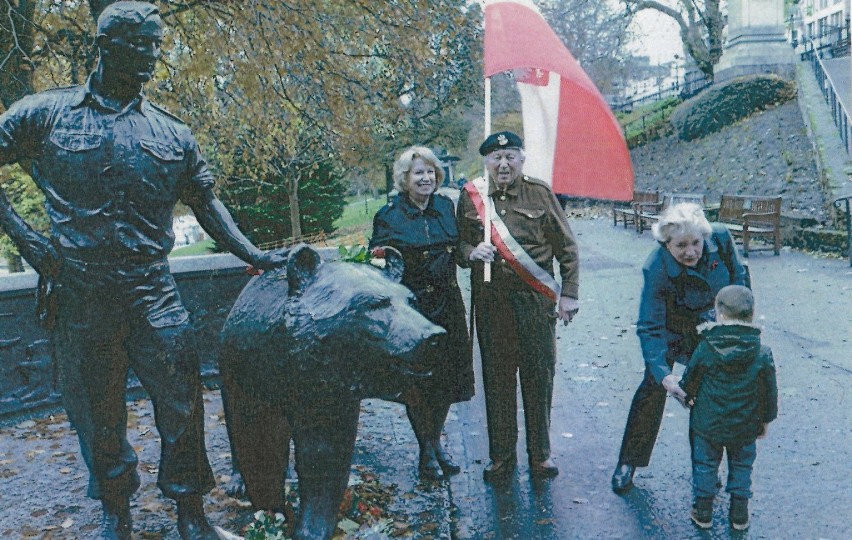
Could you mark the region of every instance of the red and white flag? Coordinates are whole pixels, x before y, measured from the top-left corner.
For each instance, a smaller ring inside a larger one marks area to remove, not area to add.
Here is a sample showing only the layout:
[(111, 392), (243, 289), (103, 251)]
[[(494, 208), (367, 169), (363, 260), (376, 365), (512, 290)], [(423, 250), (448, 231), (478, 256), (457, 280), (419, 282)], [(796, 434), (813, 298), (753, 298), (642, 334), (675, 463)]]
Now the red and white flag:
[(485, 78), (507, 71), (513, 71), (521, 98), (526, 160), (524, 173), (548, 182), (556, 193), (589, 198), (630, 201), (633, 189), (633, 169), (621, 128), (598, 89), (547, 23), (531, 0), (485, 0), (484, 52)]

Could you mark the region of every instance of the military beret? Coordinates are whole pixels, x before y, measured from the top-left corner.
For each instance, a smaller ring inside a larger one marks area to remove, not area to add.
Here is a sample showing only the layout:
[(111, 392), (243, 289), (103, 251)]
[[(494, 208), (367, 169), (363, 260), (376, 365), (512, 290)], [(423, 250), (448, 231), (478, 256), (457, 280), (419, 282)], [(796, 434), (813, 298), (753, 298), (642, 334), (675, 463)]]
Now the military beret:
[(494, 151), (510, 148), (523, 149), (523, 140), (516, 134), (509, 131), (502, 131), (489, 135), (479, 147), (479, 151), (480, 155), (485, 156)]

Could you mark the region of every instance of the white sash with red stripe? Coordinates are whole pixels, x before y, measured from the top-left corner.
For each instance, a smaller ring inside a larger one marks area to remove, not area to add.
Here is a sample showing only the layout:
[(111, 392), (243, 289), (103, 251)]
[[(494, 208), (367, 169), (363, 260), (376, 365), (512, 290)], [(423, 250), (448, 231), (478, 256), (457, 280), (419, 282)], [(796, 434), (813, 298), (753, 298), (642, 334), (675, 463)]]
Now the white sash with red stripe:
[[(491, 240), (501, 257), (507, 262), (523, 281), (554, 302), (558, 301), (561, 291), (561, 286), (553, 277), (536, 263), (511, 234), (503, 221), (493, 210), (493, 204), (487, 205), (491, 211)], [(467, 192), (482, 222), (485, 223), (485, 201), (488, 197), (487, 185), (484, 179), (480, 177), (465, 184), (464, 188)]]

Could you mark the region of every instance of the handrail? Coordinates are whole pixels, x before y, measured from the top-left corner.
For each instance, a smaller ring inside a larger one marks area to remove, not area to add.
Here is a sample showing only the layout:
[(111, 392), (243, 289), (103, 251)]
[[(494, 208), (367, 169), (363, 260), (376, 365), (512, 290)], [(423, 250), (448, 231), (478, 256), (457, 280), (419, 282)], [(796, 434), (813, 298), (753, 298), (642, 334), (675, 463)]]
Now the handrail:
[(642, 95), (637, 97), (633, 96), (630, 100), (611, 105), (611, 109), (615, 112), (628, 111), (633, 109), (636, 105), (656, 102), (671, 97), (678, 97), (683, 100), (693, 96), (713, 83), (704, 78), (693, 80), (686, 80), (680, 83), (673, 84), (668, 88), (658, 87), (657, 90)]
[(846, 230), (847, 234), (847, 250), (851, 268), (852, 266), (852, 194), (837, 198), (833, 202), (834, 206), (841, 210), (841, 205), (845, 205)]
[(849, 123), (852, 116), (847, 109), (846, 104), (839, 99), (833, 81), (826, 70), (823, 60), (819, 55), (814, 55), (811, 59), (811, 63), (818, 83), (823, 94), (825, 100), (832, 110), (832, 114), (835, 124), (838, 128), (841, 139), (848, 154), (852, 155), (852, 124)]

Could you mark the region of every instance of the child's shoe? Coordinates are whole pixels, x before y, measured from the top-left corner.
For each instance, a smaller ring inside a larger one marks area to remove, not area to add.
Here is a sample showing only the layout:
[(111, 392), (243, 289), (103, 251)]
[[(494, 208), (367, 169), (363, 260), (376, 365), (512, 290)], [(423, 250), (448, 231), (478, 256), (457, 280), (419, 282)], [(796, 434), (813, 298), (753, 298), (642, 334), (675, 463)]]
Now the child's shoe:
[(713, 501), (713, 497), (696, 497), (691, 513), (691, 519), (699, 528), (708, 529), (712, 527)]
[(736, 530), (741, 531), (746, 530), (749, 526), (749, 522), (748, 499), (739, 497), (731, 497), (730, 503), (729, 516), (731, 527)]

